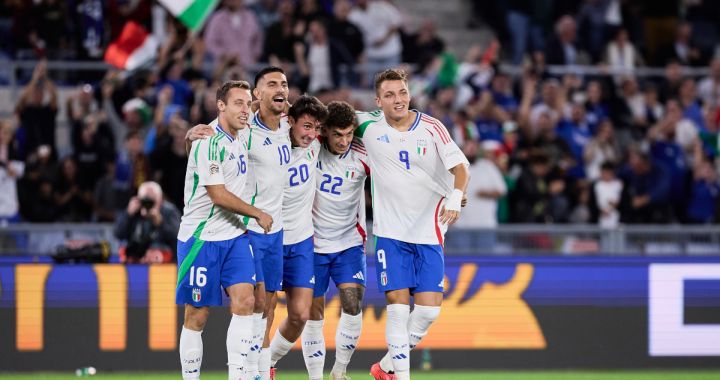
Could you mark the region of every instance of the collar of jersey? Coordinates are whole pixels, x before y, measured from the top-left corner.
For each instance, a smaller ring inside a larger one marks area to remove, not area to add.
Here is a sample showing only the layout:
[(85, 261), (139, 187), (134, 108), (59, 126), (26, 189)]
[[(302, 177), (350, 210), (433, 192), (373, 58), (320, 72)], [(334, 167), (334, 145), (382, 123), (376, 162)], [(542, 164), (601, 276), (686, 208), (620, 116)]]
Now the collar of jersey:
[(261, 128), (266, 130), (271, 131), (271, 129), (266, 126), (260, 119), (259, 115), (259, 111), (256, 111), (255, 115), (254, 116), (254, 123)]
[(339, 159), (343, 159), (348, 156), (351, 150), (353, 144), (352, 140), (349, 146), (348, 145), (347, 151), (340, 155)]
[(419, 125), (421, 118), (422, 114), (423, 113), (415, 109), (412, 109), (410, 110), (416, 112), (416, 119), (408, 130), (409, 131), (413, 131)]
[[(412, 131), (417, 128), (421, 120), (422, 112), (419, 111), (415, 109), (411, 109), (410, 111), (412, 111), (416, 112), (416, 118), (411, 126), (406, 132)], [(393, 129), (395, 128), (389, 127)]]
[(230, 142), (233, 142), (234, 140), (235, 139), (231, 136), (221, 128), (220, 124), (218, 122), (218, 124), (216, 127), (216, 131), (221, 134), (222, 134), (229, 139)]

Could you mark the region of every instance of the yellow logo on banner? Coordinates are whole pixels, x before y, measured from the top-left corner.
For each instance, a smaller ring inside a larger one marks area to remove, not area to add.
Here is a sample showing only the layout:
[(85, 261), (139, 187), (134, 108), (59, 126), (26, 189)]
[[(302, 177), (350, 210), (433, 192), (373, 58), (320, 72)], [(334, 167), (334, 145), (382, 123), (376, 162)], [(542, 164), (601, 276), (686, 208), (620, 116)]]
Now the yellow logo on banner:
[[(439, 319), (432, 326), (429, 333), (419, 346), (450, 349), (545, 349), (546, 340), (534, 314), (522, 297), (523, 293), (532, 279), (534, 269), (531, 264), (517, 264), (513, 277), (505, 284), (485, 283), (476, 293), (469, 297), (465, 297), (477, 271), (477, 264), (463, 264), (459, 272), (453, 291), (445, 296)], [(363, 327), (358, 347), (362, 349), (386, 349), (385, 328), (386, 318), (383, 310), (379, 319), (375, 317), (378, 308), (384, 310), (383, 306), (372, 305), (365, 308), (363, 315)], [(333, 297), (326, 304), (324, 327), (327, 348), (333, 348), (335, 332), (339, 321), (340, 303), (337, 297)], [(282, 321), (288, 314), (285, 304), (278, 303), (272, 330), (273, 334)], [(294, 348), (300, 348), (299, 340)], [(284, 294), (280, 292), (279, 297), (284, 299)], [(446, 276), (446, 284), (450, 281)]]
[[(544, 349), (547, 342), (532, 311), (522, 297), (533, 276), (534, 269), (531, 264), (517, 264), (512, 278), (504, 284), (485, 282), (475, 294), (468, 294), (469, 288), (476, 276), (478, 268), (477, 264), (463, 264), (453, 286), (444, 289), (454, 289), (446, 294), (440, 316), (420, 346), (450, 349)], [(43, 328), (45, 285), (52, 266), (34, 264), (24, 265), (16, 265), (15, 281), (16, 309), (16, 348), (20, 351), (40, 351), (44, 348)], [(93, 266), (98, 281), (99, 337), (98, 347), (103, 351), (122, 351), (126, 349), (127, 339), (127, 294), (128, 290), (126, 266), (101, 264)], [(175, 350), (177, 346), (177, 320), (179, 308), (174, 304), (176, 269), (175, 265), (151, 265), (148, 274), (148, 347), (153, 350)], [(363, 329), (359, 344), (360, 349), (386, 349), (384, 305), (370, 305), (365, 308), (363, 315)], [(327, 301), (324, 326), (327, 348), (334, 348), (334, 336), (339, 321), (340, 303), (336, 296)], [(287, 307), (282, 303), (278, 303), (272, 332), (276, 332), (277, 327), (287, 315)], [(280, 292), (279, 297), (284, 299), (284, 294)], [(445, 281), (448, 285), (450, 281), (446, 276)]]

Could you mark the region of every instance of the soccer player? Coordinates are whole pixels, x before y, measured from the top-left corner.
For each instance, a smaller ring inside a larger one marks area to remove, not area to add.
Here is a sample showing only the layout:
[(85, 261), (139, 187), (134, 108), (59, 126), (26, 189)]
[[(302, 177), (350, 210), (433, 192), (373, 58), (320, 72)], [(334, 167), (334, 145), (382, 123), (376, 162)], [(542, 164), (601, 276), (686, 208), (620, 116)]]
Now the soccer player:
[(248, 225), (251, 245), (256, 256), (257, 271), (264, 273), (255, 293), (256, 299), (263, 298), (260, 302), (255, 302), (254, 341), (246, 363), (246, 377), (254, 379), (258, 376), (264, 380), (270, 377), (270, 350), (264, 349), (269, 347), (269, 328), (273, 321), (275, 304), (271, 302), (276, 292), (282, 289), (283, 269), (283, 218), (282, 213), (283, 191), (291, 156), (288, 119), (284, 116), (289, 91), (287, 79), (282, 69), (271, 66), (263, 69), (256, 75), (253, 93), (259, 102), (259, 108), (252, 119), (248, 146), (249, 158), (252, 169), (245, 192), (242, 198), (270, 214), (275, 222), (272, 230), (266, 233), (252, 219)]
[(347, 366), (356, 348), (362, 326), (362, 303), (365, 289), (366, 267), (364, 244), (366, 236), (365, 225), (364, 183), (369, 171), (367, 155), (360, 139), (353, 137), (356, 121), (355, 110), (346, 102), (334, 101), (328, 104), (328, 117), (322, 128), (322, 145), (317, 166), (317, 175), (315, 199), (313, 210), (315, 257), (315, 278), (314, 297), (309, 319), (302, 334), (302, 349), (310, 380), (322, 380), (326, 349), (323, 333), (325, 298), (331, 277), (338, 288), (342, 310), (335, 336), (336, 358), (331, 373), (331, 380), (345, 380)]
[[(468, 182), (468, 160), (451, 138), (444, 125), (435, 118), (409, 108), (410, 96), (405, 71), (390, 69), (378, 74), (375, 81), (376, 103), (382, 110), (358, 114), (359, 124), (356, 135), (362, 138), (369, 157), (369, 164), (372, 174), (374, 226), (373, 231), (376, 239), (377, 278), (380, 290), (386, 294), (387, 308), (386, 338), (389, 350), (387, 355), (370, 369), (376, 379), (409, 379), (410, 350), (419, 343), (439, 314), (443, 296), (444, 274), (443, 241), (446, 228), (458, 219), (464, 192)], [(411, 314), (409, 305), (411, 296), (414, 300), (414, 309)]]
[(193, 141), (187, 167), (184, 193), (185, 207), (178, 235), (178, 274), (176, 302), (186, 306), (179, 347), (183, 379), (199, 379), (203, 350), (201, 334), (206, 324), (210, 306), (222, 304), (222, 287), (230, 299), (231, 319), (227, 334), (228, 367), (228, 380), (239, 380), (244, 360), (250, 348), (253, 330), (252, 310), (254, 301), (253, 290), (256, 280), (255, 265), (247, 233), (247, 220), (251, 219), (266, 232), (272, 228), (273, 220), (271, 216), (238, 198), (245, 185), (248, 173), (247, 160), (247, 144), (245, 130), (249, 119), (252, 100), (249, 83), (240, 81), (228, 81), (217, 90), (218, 117), (215, 136)]
[[(315, 167), (319, 156), (320, 144), (316, 138), (321, 124), (327, 116), (327, 109), (317, 98), (310, 96), (302, 96), (294, 102), (288, 113), (288, 120), (291, 126), (290, 135), (292, 146), (291, 158), (287, 170), (282, 208), (284, 223), (283, 245), (284, 253), (281, 272), (283, 276), (282, 286), (287, 298), (288, 317), (281, 323), (270, 344), (271, 360), (271, 378), (274, 378), (274, 367), (278, 360), (285, 356), (300, 336), (309, 317), (315, 283), (314, 269), (313, 236), (314, 232), (312, 210), (315, 191)], [(277, 300), (273, 298), (269, 309), (273, 311)]]

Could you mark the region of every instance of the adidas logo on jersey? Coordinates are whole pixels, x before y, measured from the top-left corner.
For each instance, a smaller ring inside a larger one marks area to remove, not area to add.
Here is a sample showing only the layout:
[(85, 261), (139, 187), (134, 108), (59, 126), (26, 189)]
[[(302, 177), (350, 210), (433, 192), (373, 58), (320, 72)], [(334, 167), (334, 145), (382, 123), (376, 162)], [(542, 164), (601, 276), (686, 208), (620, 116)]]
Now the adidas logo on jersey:
[(266, 138), (263, 143), (264, 146), (271, 145), (272, 143), (272, 142), (269, 137), (266, 137)]
[(256, 277), (255, 273), (252, 277), (252, 280), (255, 281), (256, 281)]
[(384, 135), (379, 137), (378, 136), (377, 140), (382, 142), (389, 143), (389, 138), (387, 134)]
[(353, 275), (353, 277), (351, 278), (363, 281), (365, 280), (364, 277), (363, 273), (360, 271)]
[(315, 284), (315, 276), (312, 276), (309, 282), (311, 284)]

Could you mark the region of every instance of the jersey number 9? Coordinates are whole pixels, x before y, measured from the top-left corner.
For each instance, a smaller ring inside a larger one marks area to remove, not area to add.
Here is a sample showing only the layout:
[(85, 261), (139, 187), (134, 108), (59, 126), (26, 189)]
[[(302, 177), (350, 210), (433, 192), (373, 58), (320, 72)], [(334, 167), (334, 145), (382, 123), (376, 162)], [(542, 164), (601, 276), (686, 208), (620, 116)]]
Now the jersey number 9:
[(407, 170), (411, 169), (410, 168), (409, 156), (408, 151), (402, 150), (399, 153), (399, 161), (405, 164)]

